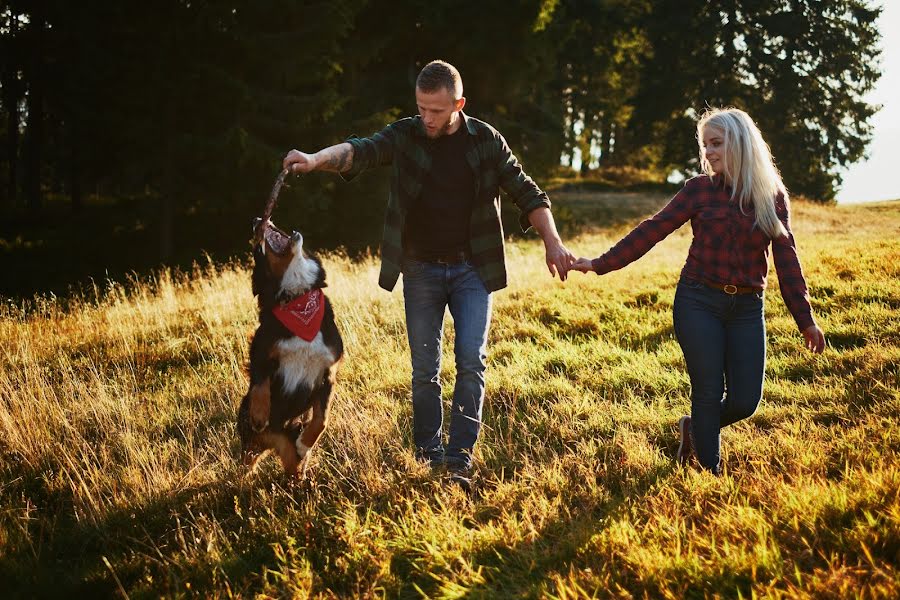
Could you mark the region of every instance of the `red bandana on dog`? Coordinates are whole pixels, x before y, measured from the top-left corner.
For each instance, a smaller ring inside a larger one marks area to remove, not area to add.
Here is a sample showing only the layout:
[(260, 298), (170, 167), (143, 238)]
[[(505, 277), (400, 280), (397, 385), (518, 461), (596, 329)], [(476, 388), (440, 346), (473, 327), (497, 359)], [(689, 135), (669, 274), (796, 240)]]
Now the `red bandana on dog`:
[(286, 304), (276, 306), (273, 310), (274, 315), (289, 330), (297, 336), (306, 341), (312, 341), (319, 332), (324, 315), (325, 299), (321, 289), (314, 289)]

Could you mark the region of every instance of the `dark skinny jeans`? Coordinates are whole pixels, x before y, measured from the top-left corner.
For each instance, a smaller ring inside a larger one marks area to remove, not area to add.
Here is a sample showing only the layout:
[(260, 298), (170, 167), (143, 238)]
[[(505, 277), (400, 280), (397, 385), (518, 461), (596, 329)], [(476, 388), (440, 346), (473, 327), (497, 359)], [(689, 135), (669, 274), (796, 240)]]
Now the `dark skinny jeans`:
[(675, 333), (684, 354), (691, 383), (691, 410), (694, 447), (700, 466), (720, 475), (720, 432), (721, 428), (751, 416), (756, 411), (762, 396), (766, 348), (763, 293), (731, 295), (683, 277), (677, 287), (673, 310)]

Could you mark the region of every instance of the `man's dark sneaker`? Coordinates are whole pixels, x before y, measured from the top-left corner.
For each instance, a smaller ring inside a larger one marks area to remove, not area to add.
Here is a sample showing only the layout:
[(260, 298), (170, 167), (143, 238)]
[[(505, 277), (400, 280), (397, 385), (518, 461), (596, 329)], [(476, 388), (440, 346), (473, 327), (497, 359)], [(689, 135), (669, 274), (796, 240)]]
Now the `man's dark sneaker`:
[(693, 453), (693, 443), (691, 429), (691, 417), (686, 415), (680, 418), (678, 424), (680, 435), (680, 443), (677, 454), (677, 460), (680, 465), (686, 465), (689, 461)]
[(437, 449), (425, 450), (420, 448), (416, 450), (416, 459), (421, 462), (427, 463), (433, 470), (438, 469), (444, 466), (444, 457), (443, 450), (439, 448)]
[(448, 463), (447, 468), (448, 480), (458, 486), (468, 495), (472, 495), (472, 483), (470, 471), (470, 468), (460, 464)]

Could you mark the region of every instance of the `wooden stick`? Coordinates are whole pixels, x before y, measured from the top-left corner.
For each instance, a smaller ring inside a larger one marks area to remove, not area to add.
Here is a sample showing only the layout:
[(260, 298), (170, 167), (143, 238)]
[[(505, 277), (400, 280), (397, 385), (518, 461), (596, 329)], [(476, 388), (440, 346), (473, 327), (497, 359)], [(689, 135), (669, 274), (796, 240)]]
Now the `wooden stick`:
[(276, 204), (278, 196), (286, 178), (291, 172), (287, 169), (283, 169), (276, 179), (263, 213), (261, 222), (257, 228), (254, 238), (254, 243), (258, 243), (262, 240), (270, 218)]

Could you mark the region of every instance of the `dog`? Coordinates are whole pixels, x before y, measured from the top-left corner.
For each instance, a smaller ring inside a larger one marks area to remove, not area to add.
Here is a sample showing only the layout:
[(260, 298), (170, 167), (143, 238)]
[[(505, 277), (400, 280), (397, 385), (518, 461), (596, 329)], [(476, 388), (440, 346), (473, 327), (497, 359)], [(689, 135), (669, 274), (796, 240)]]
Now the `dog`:
[(311, 451), (326, 427), (338, 369), (344, 354), (343, 342), (335, 322), (332, 304), (321, 290), (326, 287), (325, 272), (320, 260), (304, 251), (302, 234), (294, 232), (290, 237), (267, 220), (256, 219), (253, 226), (255, 237), (253, 252), (252, 291), (258, 300), (259, 324), (250, 342), (249, 389), (238, 408), (237, 423), (243, 464), (253, 470), (262, 456), (272, 449), (280, 457), (285, 473), (292, 477), (304, 478)]

